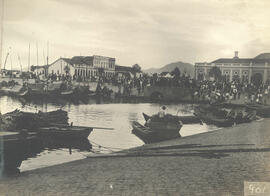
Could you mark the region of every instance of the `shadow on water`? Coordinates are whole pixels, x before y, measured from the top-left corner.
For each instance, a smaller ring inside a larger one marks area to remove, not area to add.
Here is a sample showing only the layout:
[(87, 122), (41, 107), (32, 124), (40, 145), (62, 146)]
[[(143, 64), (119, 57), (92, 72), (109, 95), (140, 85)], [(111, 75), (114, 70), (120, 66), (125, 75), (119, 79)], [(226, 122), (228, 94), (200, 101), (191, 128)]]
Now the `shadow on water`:
[[(2, 168), (2, 175), (6, 176), (20, 173), (19, 167), (20, 167), (23, 161), (32, 158), (39, 156), (43, 151), (63, 150), (68, 151), (71, 155), (73, 151), (82, 152), (89, 152), (93, 148), (88, 139), (84, 139), (73, 141), (75, 140), (58, 140), (50, 138), (45, 139), (34, 136), (30, 136), (23, 139), (19, 138), (9, 139), (0, 139), (1, 147), (0, 153), (1, 151), (1, 158), (0, 162), (2, 167), (0, 167), (0, 172)], [(1, 177), (1, 172), (0, 175)]]

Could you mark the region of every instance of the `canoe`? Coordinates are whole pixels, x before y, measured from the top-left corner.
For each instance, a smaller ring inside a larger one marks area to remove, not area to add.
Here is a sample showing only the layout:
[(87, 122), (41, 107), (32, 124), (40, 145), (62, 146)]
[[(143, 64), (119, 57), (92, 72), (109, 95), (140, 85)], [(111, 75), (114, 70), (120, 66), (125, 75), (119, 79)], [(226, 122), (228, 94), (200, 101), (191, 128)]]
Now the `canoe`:
[(141, 125), (141, 124), (135, 121), (131, 123), (133, 128), (132, 133), (135, 135), (145, 143), (147, 144), (152, 143), (158, 142), (171, 139), (177, 138), (181, 137), (179, 133), (181, 127), (177, 130), (178, 129), (171, 130), (173, 129), (167, 130), (154, 130), (149, 127)]
[(52, 126), (48, 127), (42, 127), (37, 130), (37, 133), (39, 137), (49, 137), (57, 139), (74, 139), (78, 140), (79, 139), (83, 139), (88, 138), (93, 129), (94, 128), (89, 127), (71, 126)]
[(270, 117), (270, 105), (256, 104), (246, 104), (246, 107), (249, 109), (254, 110), (256, 111), (258, 116), (265, 118), (266, 118)]
[(194, 115), (198, 116), (201, 120), (207, 124), (211, 124), (215, 125), (219, 127), (229, 127), (235, 125), (233, 124), (237, 124), (249, 122), (256, 119), (256, 111), (253, 110), (240, 112), (240, 113), (236, 111), (235, 109), (236, 115), (229, 115), (228, 111), (223, 110), (218, 107), (214, 106), (208, 106), (204, 107), (200, 106), (195, 108)]
[(229, 127), (234, 125), (234, 119), (219, 118), (213, 114), (209, 112), (205, 112), (195, 109), (194, 115), (195, 115), (199, 118), (204, 122), (207, 124), (211, 124), (215, 125), (219, 127)]
[[(188, 116), (174, 116), (176, 117), (184, 124), (193, 124), (200, 123), (201, 125), (201, 120), (196, 116), (192, 115)], [(145, 121), (146, 121), (152, 117), (144, 113), (143, 114)]]

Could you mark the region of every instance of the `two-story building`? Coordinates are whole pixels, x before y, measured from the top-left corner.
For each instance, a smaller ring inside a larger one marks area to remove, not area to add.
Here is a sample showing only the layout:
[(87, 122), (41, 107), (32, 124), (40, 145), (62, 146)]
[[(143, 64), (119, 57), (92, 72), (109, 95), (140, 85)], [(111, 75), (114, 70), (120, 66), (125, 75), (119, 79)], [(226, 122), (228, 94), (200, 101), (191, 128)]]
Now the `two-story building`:
[(97, 76), (101, 74), (105, 75), (106, 77), (113, 76), (115, 72), (115, 58), (106, 57), (102, 56), (94, 55), (92, 56), (75, 56), (71, 58), (60, 58), (55, 61), (52, 63), (46, 66), (36, 66), (35, 72), (38, 73), (46, 73), (46, 75), (54, 74), (58, 75), (69, 74), (72, 76), (80, 77), (89, 78)]
[(258, 77), (264, 82), (268, 79), (270, 79), (270, 53), (264, 53), (260, 54), (254, 58), (239, 58), (238, 55), (238, 51), (236, 51), (234, 57), (232, 58), (220, 58), (209, 63), (205, 62), (201, 63), (195, 63), (195, 79), (208, 79), (210, 78), (209, 73), (211, 69), (212, 68), (216, 66), (217, 67), (221, 70), (222, 75), (227, 77), (231, 82), (235, 76), (236, 77), (237, 77), (242, 81), (250, 82), (252, 77), (256, 75)]

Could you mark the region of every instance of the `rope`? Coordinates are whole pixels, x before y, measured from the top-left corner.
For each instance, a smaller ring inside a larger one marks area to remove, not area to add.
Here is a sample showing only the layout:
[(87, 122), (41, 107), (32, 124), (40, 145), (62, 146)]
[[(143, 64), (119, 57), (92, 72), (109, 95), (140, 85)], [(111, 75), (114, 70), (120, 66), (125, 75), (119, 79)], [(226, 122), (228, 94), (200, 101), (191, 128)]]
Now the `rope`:
[(90, 142), (91, 144), (97, 146), (99, 148), (103, 148), (111, 151), (114, 152), (114, 150), (126, 150), (122, 148), (112, 147), (103, 146), (95, 142), (91, 141)]

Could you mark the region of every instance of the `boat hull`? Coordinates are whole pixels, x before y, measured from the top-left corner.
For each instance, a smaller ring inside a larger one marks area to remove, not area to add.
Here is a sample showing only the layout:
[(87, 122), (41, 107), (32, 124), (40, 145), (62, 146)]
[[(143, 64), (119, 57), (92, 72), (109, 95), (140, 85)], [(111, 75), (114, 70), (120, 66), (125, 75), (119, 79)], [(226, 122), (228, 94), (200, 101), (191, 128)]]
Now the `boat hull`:
[(37, 131), (39, 137), (53, 138), (58, 139), (67, 139), (65, 140), (74, 139), (83, 139), (88, 138), (93, 129), (93, 128), (73, 126), (65, 127), (60, 127), (54, 126), (56, 127), (44, 127), (39, 129), (38, 132)]
[(239, 116), (237, 115), (232, 117), (226, 115), (228, 115), (229, 114), (224, 111), (220, 110), (216, 107), (213, 107), (209, 106), (207, 107), (196, 107), (194, 111), (195, 112), (194, 114), (204, 122), (207, 124), (211, 124), (215, 125), (219, 127), (229, 127), (234, 125), (235, 124), (239, 124), (243, 123), (250, 122), (256, 118), (256, 111), (252, 110), (246, 113), (245, 116)]
[(246, 104), (246, 107), (249, 109), (254, 110), (256, 111), (258, 116), (265, 118), (269, 118), (270, 116), (270, 106), (268, 105), (252, 104)]
[[(192, 115), (190, 116), (174, 116), (180, 121), (184, 124), (194, 124), (198, 123), (201, 124), (201, 120), (196, 116)], [(144, 113), (143, 114), (145, 121), (146, 121), (152, 117)]]
[(154, 130), (148, 127), (144, 126), (137, 122), (133, 122), (132, 125), (133, 128), (132, 133), (142, 140), (143, 142), (147, 144), (150, 143), (154, 143), (166, 140), (168, 140), (181, 137), (180, 133), (179, 132), (182, 126), (177, 129), (163, 130)]

